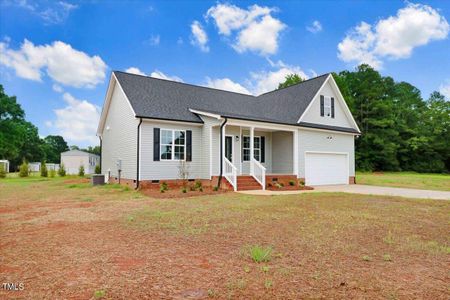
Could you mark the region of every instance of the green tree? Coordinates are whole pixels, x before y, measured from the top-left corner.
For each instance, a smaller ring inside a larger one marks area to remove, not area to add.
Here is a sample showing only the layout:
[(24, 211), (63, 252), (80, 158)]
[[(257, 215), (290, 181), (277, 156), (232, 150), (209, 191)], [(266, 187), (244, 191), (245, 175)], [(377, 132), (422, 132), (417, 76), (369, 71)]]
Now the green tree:
[(41, 161), (43, 153), (42, 148), (42, 141), (39, 137), (37, 128), (32, 123), (25, 121), (25, 113), (14, 96), (10, 97), (5, 93), (2, 85), (0, 85), (0, 157), (8, 159), (11, 164), (11, 168), (17, 170), (17, 168), (24, 159), (30, 161)]
[(43, 141), (44, 142), (42, 147), (43, 149), (46, 160), (53, 163), (60, 163), (60, 155), (61, 153), (69, 150), (69, 148), (66, 142), (62, 136), (56, 135), (50, 135), (46, 137), (45, 137)]
[(285, 88), (302, 82), (303, 81), (304, 81), (299, 75), (294, 73), (295, 74), (289, 74), (285, 76), (285, 81), (279, 84), (277, 89)]
[(19, 176), (22, 177), (28, 177), (29, 173), (29, 168), (28, 163), (24, 160), (20, 166), (19, 169)]

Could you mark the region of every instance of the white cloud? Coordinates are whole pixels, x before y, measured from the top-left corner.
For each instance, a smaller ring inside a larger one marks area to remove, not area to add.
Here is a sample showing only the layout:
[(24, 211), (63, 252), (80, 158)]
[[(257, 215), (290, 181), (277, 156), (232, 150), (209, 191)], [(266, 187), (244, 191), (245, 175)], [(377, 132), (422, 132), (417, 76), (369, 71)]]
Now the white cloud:
[(410, 57), (414, 48), (425, 45), (434, 40), (440, 40), (445, 39), (448, 35), (450, 26), (444, 16), (440, 15), (438, 11), (427, 5), (409, 3), (406, 7), (398, 10), (397, 15), (386, 18), (379, 21), (373, 26), (367, 23), (362, 22), (348, 33), (342, 42), (338, 46), (338, 57), (342, 60), (348, 62), (367, 63), (376, 68), (382, 68), (383, 58), (394, 59), (404, 59)]
[(307, 26), (306, 28), (309, 32), (313, 33), (317, 33), (321, 31), (322, 31), (322, 27), (321, 23), (317, 20), (313, 21), (313, 22), (311, 26)]
[(152, 46), (158, 46), (160, 43), (160, 35), (152, 35), (148, 40), (144, 41), (144, 43)]
[(450, 79), (448, 79), (445, 83), (440, 85), (439, 92), (443, 95), (448, 99), (450, 100)]
[(283, 61), (273, 62), (269, 59), (268, 60), (271, 69), (250, 73), (250, 77), (245, 82), (245, 84), (240, 84), (228, 78), (216, 79), (211, 79), (207, 76), (207, 86), (220, 89), (236, 92), (247, 94), (259, 95), (266, 92), (274, 90), (278, 87), (279, 83), (284, 82), (287, 75), (297, 73), (301, 78), (305, 79), (309, 78), (299, 66), (294, 66), (286, 64)]
[(72, 11), (78, 8), (78, 5), (72, 4), (68, 2), (62, 1), (58, 1), (52, 2), (48, 5), (44, 2), (31, 1), (25, 0), (19, 0), (17, 1), (3, 1), (1, 4), (4, 6), (15, 6), (26, 10), (32, 14), (37, 16), (43, 20), (47, 24), (59, 24), (64, 22), (69, 16)]
[(151, 77), (168, 80), (180, 82), (184, 82), (183, 81), (180, 77), (176, 76), (171, 76), (167, 75), (162, 72), (158, 70), (154, 70), (150, 75), (150, 77)]
[(191, 43), (192, 45), (197, 46), (204, 52), (209, 52), (209, 48), (207, 44), (208, 42), (208, 37), (200, 22), (196, 21), (194, 21), (191, 25), (191, 33), (192, 31)]
[(98, 84), (104, 81), (107, 66), (99, 56), (90, 56), (83, 52), (75, 49), (70, 45), (60, 41), (56, 41), (49, 45), (36, 46), (31, 42), (25, 39), (20, 49), (16, 50), (11, 49), (8, 43), (0, 43), (0, 64), (15, 70), (17, 76), (31, 80), (42, 81), (42, 74), (45, 70), (46, 74), (55, 81), (66, 86), (93, 88)]
[(57, 119), (52, 122), (48, 120), (45, 124), (54, 128), (57, 130), (58, 134), (62, 135), (66, 140), (72, 143), (86, 142), (92, 144), (96, 144), (98, 141), (96, 134), (97, 125), (100, 117), (100, 107), (97, 106), (85, 100), (81, 100), (74, 98), (70, 93), (64, 93), (63, 98), (67, 106), (61, 109), (54, 110)]
[(53, 83), (52, 88), (55, 92), (62, 93), (63, 91), (63, 89), (60, 85), (54, 84)]
[(213, 88), (235, 92), (245, 94), (251, 94), (247, 89), (238, 83), (234, 82), (230, 79), (228, 78), (216, 79), (212, 79), (208, 77), (207, 78), (207, 82), (206, 86)]
[(268, 71), (251, 72), (251, 77), (250, 84), (253, 94), (258, 95), (266, 92), (271, 91), (276, 89), (280, 83), (285, 81), (285, 77), (290, 74), (297, 74), (303, 79), (307, 79), (309, 78), (301, 68), (297, 66), (288, 65), (280, 61), (274, 63), (269, 61), (272, 67), (277, 69), (276, 70)]
[(212, 7), (207, 11), (206, 18), (212, 18), (216, 25), (220, 34), (228, 37), (235, 33), (235, 39), (231, 46), (238, 52), (252, 51), (264, 55), (274, 54), (278, 51), (279, 36), (280, 32), (287, 27), (286, 25), (271, 15), (277, 9), (266, 7), (262, 7), (254, 4), (246, 9), (242, 9), (234, 5), (223, 3)]
[(127, 69), (126, 68), (125, 72), (139, 75), (148, 76), (138, 68), (134, 67), (131, 67)]

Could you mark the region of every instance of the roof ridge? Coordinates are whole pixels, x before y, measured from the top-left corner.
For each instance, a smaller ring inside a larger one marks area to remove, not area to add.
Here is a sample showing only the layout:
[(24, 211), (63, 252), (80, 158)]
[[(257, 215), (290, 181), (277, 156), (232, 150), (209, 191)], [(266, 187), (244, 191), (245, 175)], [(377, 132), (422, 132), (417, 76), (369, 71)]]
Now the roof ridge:
[(257, 97), (271, 93), (280, 91), (286, 89), (303, 84), (304, 83), (310, 81), (315, 80), (322, 77), (327, 76), (331, 74), (332, 73), (328, 72), (318, 76), (304, 80), (301, 82), (285, 87), (278, 89), (273, 90), (259, 95)]
[(158, 78), (145, 75), (138, 74), (125, 72), (123, 71), (113, 71), (113, 73), (117, 73), (115, 72), (122, 73), (128, 75), (138, 76), (147, 78), (157, 80), (174, 83), (182, 85), (193, 86), (191, 87), (202, 88), (217, 91), (225, 92), (230, 93), (247, 96), (254, 98), (257, 98), (257, 96), (250, 94), (241, 93), (215, 88), (204, 86), (198, 85), (182, 82), (166, 79)]

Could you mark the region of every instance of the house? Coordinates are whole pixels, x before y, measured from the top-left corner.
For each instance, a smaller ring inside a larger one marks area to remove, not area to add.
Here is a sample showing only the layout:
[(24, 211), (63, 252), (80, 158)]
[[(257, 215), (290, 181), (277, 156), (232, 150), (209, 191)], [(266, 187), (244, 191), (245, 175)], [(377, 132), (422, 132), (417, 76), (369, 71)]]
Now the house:
[(39, 172), (41, 167), (41, 163), (39, 162), (30, 162), (28, 165), (29, 171), (32, 172)]
[(78, 174), (80, 166), (84, 166), (85, 174), (95, 174), (95, 166), (100, 164), (100, 156), (90, 153), (78, 150), (69, 150), (71, 151), (61, 152), (61, 164), (64, 164), (65, 169), (67, 174), (72, 174), (70, 175)]
[(115, 71), (111, 76), (97, 132), (101, 142), (101, 168), (108, 181), (113, 182), (120, 180), (124, 183), (138, 187), (180, 179), (180, 167), (187, 167), (189, 179), (199, 179), (212, 184), (225, 183), (235, 190), (250, 189), (265, 189), (268, 183), (282, 179), (302, 179), (308, 185), (343, 184), (355, 183), (354, 138), (360, 135), (360, 131), (331, 74), (326, 74), (286, 88), (254, 96)]
[(7, 160), (0, 160), (0, 168), (5, 169), (3, 170), (7, 173), (9, 173), (9, 161)]
[[(41, 168), (41, 162), (32, 162), (28, 164), (30, 173), (31, 172), (40, 172)], [(58, 169), (59, 171), (59, 164), (51, 163), (47, 163), (45, 164), (48, 171), (53, 170), (57, 171)]]

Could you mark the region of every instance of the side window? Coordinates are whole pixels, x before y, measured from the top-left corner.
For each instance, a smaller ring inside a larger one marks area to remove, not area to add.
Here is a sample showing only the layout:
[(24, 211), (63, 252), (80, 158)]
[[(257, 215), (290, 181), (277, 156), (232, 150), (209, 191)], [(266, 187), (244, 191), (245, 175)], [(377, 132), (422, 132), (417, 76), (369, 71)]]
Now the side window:
[(324, 112), (325, 116), (330, 117), (331, 115), (331, 97), (329, 97), (325, 96), (324, 99)]
[(167, 130), (161, 129), (160, 142), (160, 160), (184, 160), (186, 151), (186, 132), (181, 130)]

